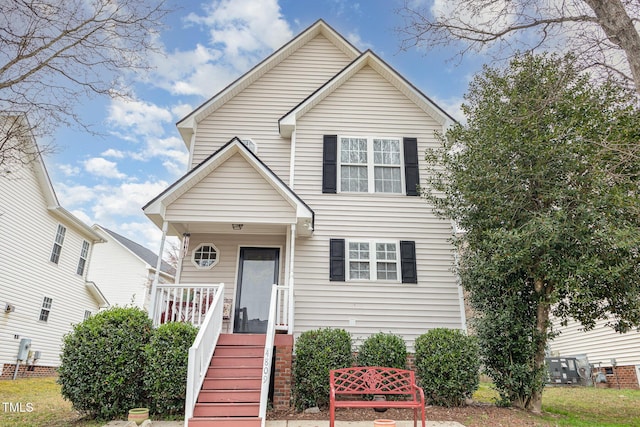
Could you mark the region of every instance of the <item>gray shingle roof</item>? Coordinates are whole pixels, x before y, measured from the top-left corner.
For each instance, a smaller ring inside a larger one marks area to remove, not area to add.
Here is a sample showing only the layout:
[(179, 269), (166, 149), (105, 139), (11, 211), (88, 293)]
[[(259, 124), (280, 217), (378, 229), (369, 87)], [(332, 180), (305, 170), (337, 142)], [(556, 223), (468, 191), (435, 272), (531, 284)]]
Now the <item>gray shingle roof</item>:
[[(157, 265), (158, 256), (155, 253), (141, 245), (117, 233), (100, 226), (101, 228), (137, 256), (145, 262), (155, 269)], [(163, 260), (161, 266), (161, 272), (174, 276), (176, 272), (174, 268), (168, 263)]]

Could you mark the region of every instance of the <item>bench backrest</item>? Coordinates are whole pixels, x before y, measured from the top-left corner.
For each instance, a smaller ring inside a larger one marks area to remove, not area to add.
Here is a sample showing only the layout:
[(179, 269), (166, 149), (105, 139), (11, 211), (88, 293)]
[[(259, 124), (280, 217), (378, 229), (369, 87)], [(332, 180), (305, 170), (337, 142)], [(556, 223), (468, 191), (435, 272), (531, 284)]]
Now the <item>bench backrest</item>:
[(415, 384), (415, 375), (413, 371), (400, 369), (381, 367), (351, 367), (349, 368), (336, 369), (330, 371), (330, 384), (337, 394), (409, 394), (414, 391), (413, 384)]

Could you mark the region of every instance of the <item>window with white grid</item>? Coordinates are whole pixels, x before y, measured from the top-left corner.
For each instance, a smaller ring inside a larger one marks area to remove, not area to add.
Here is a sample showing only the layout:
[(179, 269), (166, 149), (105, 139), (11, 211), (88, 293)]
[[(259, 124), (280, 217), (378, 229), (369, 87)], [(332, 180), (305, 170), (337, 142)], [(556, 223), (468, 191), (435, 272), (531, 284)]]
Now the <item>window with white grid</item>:
[(85, 241), (83, 241), (81, 252), (77, 268), (77, 274), (81, 276), (83, 275), (85, 270), (86, 264), (88, 258), (89, 248), (90, 247), (89, 242)]
[(399, 259), (398, 252), (398, 246), (397, 242), (355, 241), (349, 241), (348, 246), (348, 280), (395, 281), (399, 281), (398, 268)]
[(48, 297), (44, 297), (40, 313), (39, 320), (45, 322), (49, 321), (48, 320), (52, 304), (52, 299)]
[(58, 225), (58, 226), (50, 258), (50, 261), (56, 264), (58, 264), (60, 257), (63, 244), (66, 232), (66, 228), (62, 225)]
[(193, 250), (192, 259), (192, 263), (199, 269), (210, 269), (218, 263), (219, 259), (219, 252), (216, 246), (212, 244), (208, 243), (199, 245)]
[(369, 192), (402, 194), (403, 190), (402, 158), (401, 153), (401, 138), (347, 137), (339, 137), (340, 161), (340, 192)]

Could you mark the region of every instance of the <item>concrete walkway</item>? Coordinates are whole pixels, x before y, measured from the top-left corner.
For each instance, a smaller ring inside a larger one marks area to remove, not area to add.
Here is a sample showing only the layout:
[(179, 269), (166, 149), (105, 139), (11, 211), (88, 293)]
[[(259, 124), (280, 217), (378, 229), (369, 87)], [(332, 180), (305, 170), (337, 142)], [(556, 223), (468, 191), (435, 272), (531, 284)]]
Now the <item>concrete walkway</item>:
[[(267, 427), (329, 427), (329, 420), (269, 420), (265, 423)], [(336, 421), (335, 427), (373, 427), (373, 420), (371, 421), (357, 421), (353, 422), (347, 421)], [(426, 427), (465, 427), (461, 424), (453, 421), (431, 421), (427, 420)], [(183, 427), (184, 423), (179, 421), (153, 421), (150, 427)], [(396, 421), (396, 427), (413, 427), (413, 421), (404, 420), (402, 421)], [(126, 421), (111, 421), (104, 427), (125, 426), (129, 423)], [(417, 424), (420, 426), (420, 422)]]

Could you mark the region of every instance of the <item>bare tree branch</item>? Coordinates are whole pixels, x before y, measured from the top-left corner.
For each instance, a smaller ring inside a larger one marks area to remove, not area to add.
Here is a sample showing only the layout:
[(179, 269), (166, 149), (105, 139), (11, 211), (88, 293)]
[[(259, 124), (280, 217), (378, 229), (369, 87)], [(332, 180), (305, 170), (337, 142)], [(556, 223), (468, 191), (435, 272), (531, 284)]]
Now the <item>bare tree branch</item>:
[[(165, 0), (8, 0), (0, 2), (0, 110), (26, 116), (30, 125), (29, 133), (38, 140), (43, 136), (50, 135), (60, 126), (77, 126), (90, 132), (90, 123), (84, 122), (75, 109), (80, 99), (87, 96), (127, 97), (130, 93), (127, 82), (136, 74), (150, 70), (149, 52), (160, 51), (155, 43), (158, 30), (162, 28), (162, 20), (170, 12), (165, 6)], [(0, 166), (8, 159), (23, 158), (18, 151), (21, 145), (15, 142), (15, 130), (8, 126), (0, 137)]]
[(640, 35), (635, 25), (640, 19), (640, 2), (636, 0), (454, 0), (430, 2), (429, 6), (414, 6), (414, 2), (405, 0), (404, 6), (397, 11), (404, 19), (404, 26), (397, 29), (401, 37), (401, 49), (419, 48), (427, 50), (442, 47), (455, 47), (453, 57), (462, 57), (470, 52), (483, 52), (502, 59), (510, 57), (517, 51), (534, 51), (540, 49), (570, 51), (577, 57), (583, 69), (591, 69), (608, 77), (621, 78), (625, 84), (640, 91), (640, 55)]

